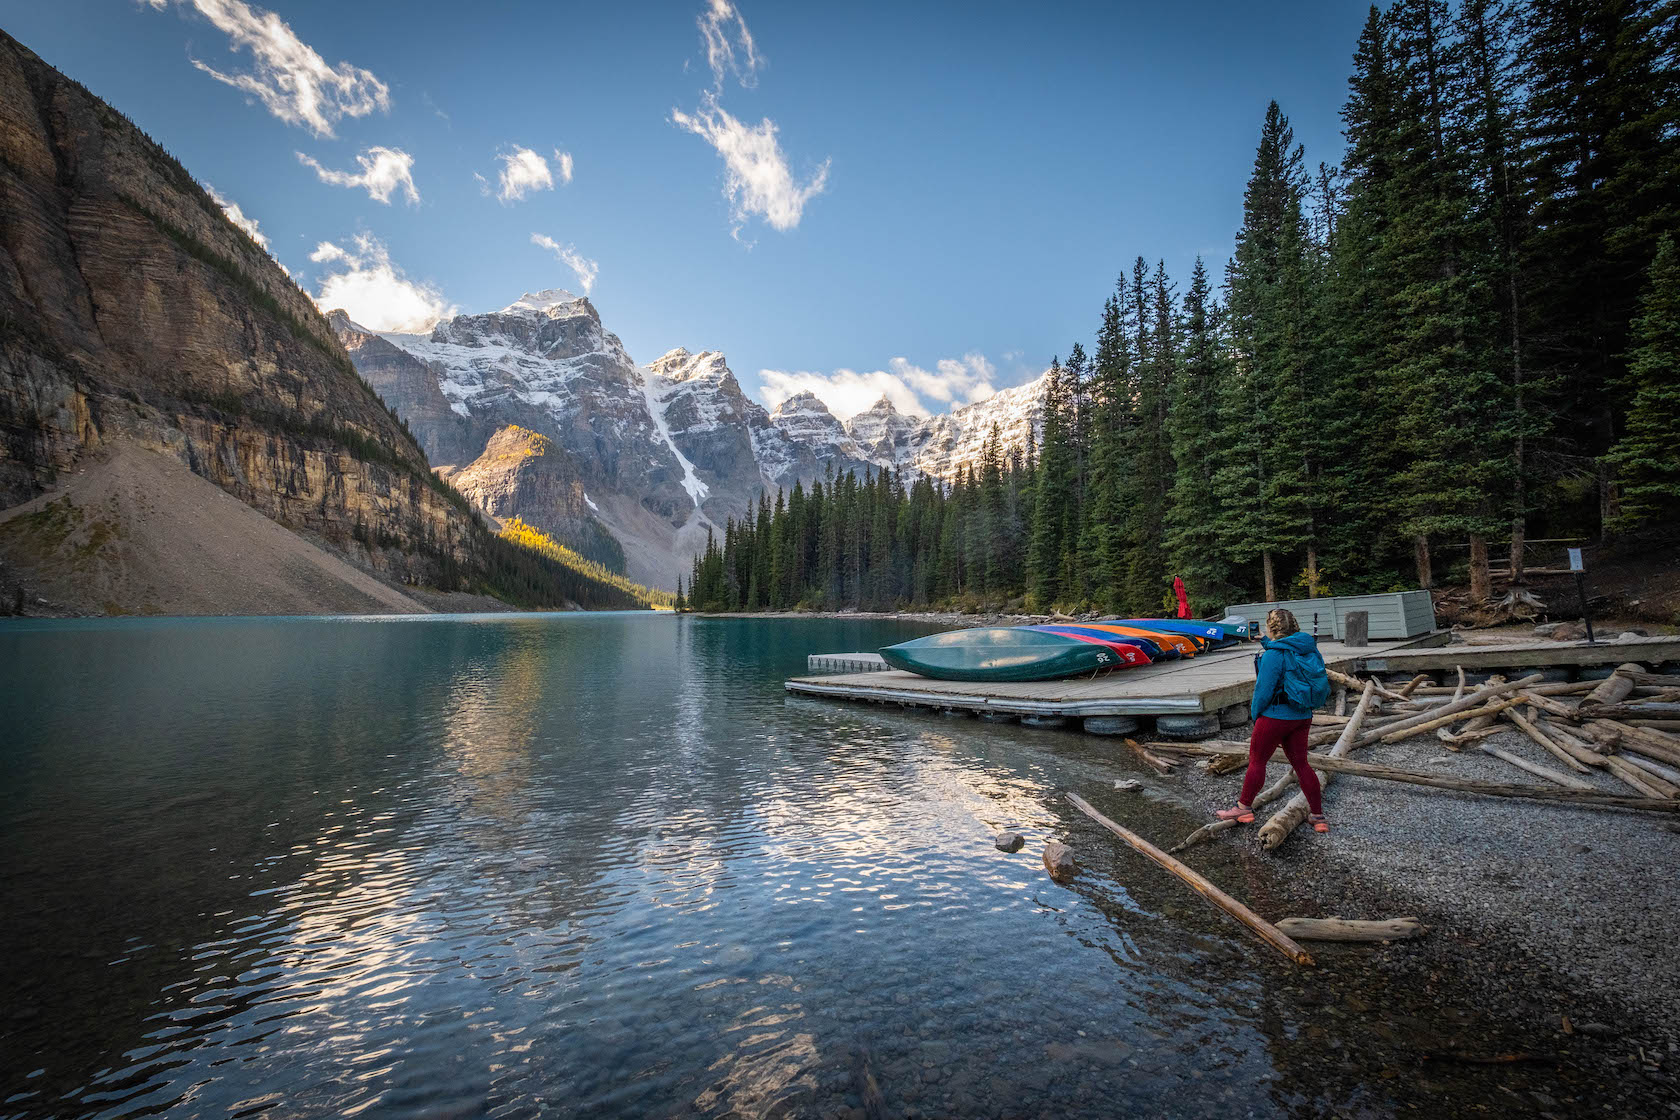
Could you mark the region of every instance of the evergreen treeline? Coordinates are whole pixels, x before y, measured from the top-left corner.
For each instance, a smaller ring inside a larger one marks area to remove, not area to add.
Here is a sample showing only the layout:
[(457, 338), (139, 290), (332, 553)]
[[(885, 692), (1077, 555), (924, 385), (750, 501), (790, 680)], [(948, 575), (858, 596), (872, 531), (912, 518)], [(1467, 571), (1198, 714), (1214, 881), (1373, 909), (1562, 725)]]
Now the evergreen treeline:
[(1467, 577), (1475, 595), (1487, 595), (1490, 545), (1521, 561), (1525, 536), (1588, 536), (1673, 525), (1680, 516), (1680, 269), (1671, 240), (1680, 217), (1679, 5), (1672, 0), (1400, 0), (1370, 14), (1358, 42), (1343, 115), (1347, 148), (1343, 166), (1311, 169), (1277, 103), (1266, 110), (1236, 246), (1217, 294), (1200, 260), (1182, 291), (1161, 266), (1137, 259), (1106, 301), (1089, 354), (1080, 342), (1051, 366), (1038, 446), (1006, 455), (993, 432), (979, 466), (946, 485), (891, 474), (833, 477), (759, 504), (696, 558), (684, 600), (699, 609), (886, 608), (976, 599), (1132, 613), (1158, 612), (1181, 574), (1199, 610), (1234, 601), (1413, 587)]

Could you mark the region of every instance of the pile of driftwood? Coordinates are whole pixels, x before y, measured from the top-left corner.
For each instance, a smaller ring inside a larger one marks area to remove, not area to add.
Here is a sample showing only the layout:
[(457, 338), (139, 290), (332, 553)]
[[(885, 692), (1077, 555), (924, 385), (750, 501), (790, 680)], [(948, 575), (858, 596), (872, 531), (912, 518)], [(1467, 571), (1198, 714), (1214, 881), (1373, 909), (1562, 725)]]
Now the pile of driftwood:
[[(1511, 682), (1497, 677), (1469, 689), (1461, 667), (1456, 686), (1435, 686), (1423, 675), (1397, 688), (1331, 671), (1331, 680), (1339, 686), (1331, 711), (1315, 715), (1310, 746), (1332, 744), (1329, 751), (1311, 754), (1310, 761), (1326, 788), (1337, 772), (1469, 793), (1597, 806), (1680, 812), (1680, 710), (1680, 677), (1655, 675), (1629, 663), (1604, 680), (1546, 684), (1538, 673)], [(1480, 782), (1355, 761), (1347, 756), (1360, 747), (1430, 735), (1451, 752), (1473, 746), (1550, 784), (1545, 786)], [(1150, 743), (1150, 751), (1210, 755), (1208, 770), (1223, 773), (1244, 767), (1246, 745)], [(1297, 791), (1258, 831), (1262, 848), (1275, 849), (1307, 818), (1306, 798)], [(1557, 759), (1566, 770), (1536, 765), (1481, 741), (1508, 728), (1516, 728)], [(1255, 799), (1256, 809), (1283, 798), (1296, 782), (1292, 771), (1265, 788)], [(1223, 820), (1200, 828), (1171, 850), (1178, 853), (1235, 826)], [(1599, 770), (1610, 775), (1632, 795), (1609, 794), (1575, 776)], [(1359, 698), (1353, 712), (1347, 712), (1348, 697), (1356, 690)]]

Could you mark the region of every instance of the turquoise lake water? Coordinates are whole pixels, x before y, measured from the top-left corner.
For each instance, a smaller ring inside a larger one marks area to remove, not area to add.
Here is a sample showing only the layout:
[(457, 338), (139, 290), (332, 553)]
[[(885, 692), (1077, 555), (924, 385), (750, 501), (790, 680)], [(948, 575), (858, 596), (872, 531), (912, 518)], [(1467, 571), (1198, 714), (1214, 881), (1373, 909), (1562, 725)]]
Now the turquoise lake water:
[[(1073, 789), (1159, 841), (1177, 839), (1200, 821), (1169, 796), (1114, 793), (1112, 781), (1137, 772), (1099, 737), (788, 697), (781, 685), (812, 653), (872, 649), (930, 628), (885, 621), (703, 619), (624, 614), (348, 619), (14, 621), (0, 625), (0, 893), (0, 1116), (480, 1116), (1016, 1116), (1387, 1115), (1435, 1092), (1463, 1091), (1452, 1072), (1395, 1078), (1394, 1057), (1343, 1005), (1286, 962), (1067, 806)], [(1068, 887), (1049, 882), (1038, 856), (1051, 836), (1073, 843), (1084, 870)], [(1440, 1012), (1390, 1000), (1395, 1024), (1437, 1022)], [(998, 853), (990, 839), (1003, 826), (1028, 835), (1020, 854)], [(1273, 902), (1266, 877), (1238, 870), (1252, 901)]]

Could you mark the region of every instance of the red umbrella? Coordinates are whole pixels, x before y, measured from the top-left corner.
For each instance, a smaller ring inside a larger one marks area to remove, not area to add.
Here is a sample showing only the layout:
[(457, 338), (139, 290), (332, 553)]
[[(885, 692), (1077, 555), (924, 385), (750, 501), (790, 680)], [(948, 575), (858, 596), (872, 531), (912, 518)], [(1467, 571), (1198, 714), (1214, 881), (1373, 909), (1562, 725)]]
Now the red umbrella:
[(1178, 602), (1178, 608), (1177, 617), (1181, 619), (1192, 618), (1186, 589), (1181, 577), (1175, 576), (1173, 586)]

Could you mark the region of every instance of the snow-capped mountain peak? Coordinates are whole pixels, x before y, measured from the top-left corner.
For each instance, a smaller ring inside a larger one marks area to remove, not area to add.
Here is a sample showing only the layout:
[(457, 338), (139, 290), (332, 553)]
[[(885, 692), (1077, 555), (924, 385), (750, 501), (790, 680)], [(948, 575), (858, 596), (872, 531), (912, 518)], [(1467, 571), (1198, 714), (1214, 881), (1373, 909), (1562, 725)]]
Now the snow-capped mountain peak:
[(563, 305), (577, 302), (579, 298), (565, 289), (554, 288), (535, 293), (524, 293), (521, 298), (500, 311), (498, 314), (509, 315), (524, 312), (547, 313)]

